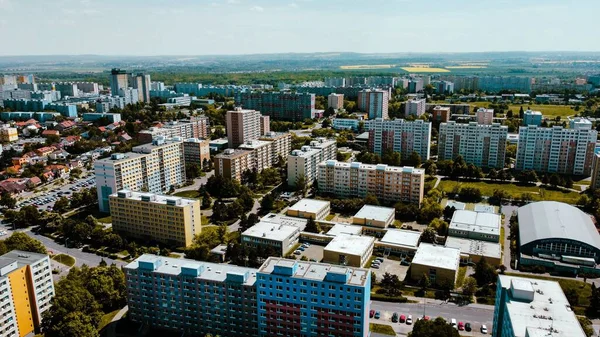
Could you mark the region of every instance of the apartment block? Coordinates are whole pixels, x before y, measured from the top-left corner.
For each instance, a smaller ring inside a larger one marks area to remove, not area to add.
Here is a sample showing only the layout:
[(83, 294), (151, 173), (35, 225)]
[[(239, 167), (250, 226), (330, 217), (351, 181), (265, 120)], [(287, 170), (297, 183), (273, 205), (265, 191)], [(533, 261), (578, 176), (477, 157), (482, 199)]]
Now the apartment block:
[(594, 153), (593, 158), (591, 184), (591, 188), (595, 189), (600, 188), (600, 153)]
[(270, 117), (265, 115), (261, 115), (260, 118), (260, 135), (264, 135), (270, 132)]
[(209, 145), (210, 141), (207, 139), (191, 138), (183, 140), (183, 149), (185, 164), (195, 163), (202, 166), (206, 162), (210, 160), (210, 150)]
[(62, 97), (79, 97), (79, 91), (76, 83), (66, 82), (62, 82), (60, 83), (56, 83), (54, 84), (55, 90), (60, 92)]
[(308, 187), (317, 179), (317, 165), (323, 161), (336, 159), (337, 153), (337, 145), (335, 140), (328, 140), (321, 138), (311, 142), (311, 144), (303, 146), (300, 150), (295, 150), (290, 153), (287, 158), (288, 185), (294, 187), (299, 177), (303, 176)]
[(506, 144), (508, 133), (508, 128), (497, 123), (490, 125), (480, 124), (473, 122), (466, 124), (449, 121), (448, 123), (440, 123), (438, 141), (438, 160), (452, 160), (460, 155), (467, 163), (471, 163), (478, 167), (497, 168), (504, 168)]
[(418, 117), (422, 115), (426, 112), (426, 100), (424, 99), (411, 99), (413, 100), (406, 101), (405, 104), (405, 117), (412, 116)]
[(479, 108), (476, 112), (476, 120), (478, 124), (492, 125), (493, 121), (494, 115), (494, 110), (492, 109)]
[(259, 172), (267, 168), (271, 167), (273, 163), (272, 142), (259, 140), (252, 140), (244, 143), (239, 146), (238, 149), (250, 151), (249, 158), (253, 169), (255, 169)]
[(240, 105), (246, 109), (259, 110), (262, 114), (270, 116), (271, 120), (281, 120), (302, 121), (305, 119), (311, 119), (314, 117), (315, 103), (315, 94), (307, 93), (271, 92), (238, 92), (235, 96), (235, 101), (236, 105)]
[(251, 156), (252, 151), (237, 149), (227, 149), (222, 153), (214, 156), (214, 161), (215, 173), (226, 178), (240, 181), (244, 172), (249, 170), (253, 170), (254, 166)]
[(137, 90), (138, 94), (138, 101), (148, 103), (150, 102), (150, 96), (151, 78), (149, 74), (137, 73), (139, 74), (133, 74), (129, 76), (128, 81), (130, 86)]
[(334, 78), (325, 78), (324, 81), (324, 86), (327, 87), (345, 87), (346, 85), (346, 79), (342, 77), (336, 77)]
[(409, 158), (413, 151), (418, 153), (423, 161), (428, 160), (430, 156), (431, 123), (422, 120), (408, 121), (402, 119), (388, 120), (378, 118), (373, 120), (365, 121), (365, 128), (369, 133), (369, 139), (368, 143), (369, 151), (382, 155), (387, 150), (392, 150), (400, 153), (403, 159)]
[(534, 125), (539, 126), (542, 124), (542, 120), (543, 116), (541, 112), (537, 111), (527, 110), (525, 112), (524, 110), (523, 122), (523, 126)]
[(189, 138), (204, 138), (206, 139), (210, 137), (210, 130), (209, 132), (210, 125), (208, 117), (204, 116), (193, 116), (186, 119), (168, 122), (159, 127), (152, 127), (148, 130), (143, 130), (138, 133), (138, 140), (142, 143), (150, 143), (155, 138), (161, 136), (168, 138), (176, 137)]
[(52, 270), (49, 255), (14, 250), (0, 256), (0, 303), (2, 303), (2, 324), (0, 328), (0, 336), (17, 336), (21, 337), (30, 336), (40, 332), (40, 327), (43, 313), (51, 307), (50, 302), (55, 293), (52, 276)]
[(545, 172), (589, 176), (592, 172), (592, 166), (597, 137), (597, 130), (581, 128), (566, 129), (560, 126), (556, 126), (549, 128), (544, 128), (533, 125), (520, 127), (515, 169), (520, 170), (534, 170), (538, 172)]
[(224, 264), (218, 264), (144, 254), (124, 267), (127, 286), (127, 300), (129, 308), (129, 318), (135, 322), (148, 325), (153, 328), (171, 329), (187, 335), (202, 336), (208, 333), (225, 337), (253, 337), (258, 335), (257, 314), (256, 269), (240, 267)]
[(120, 90), (125, 89), (129, 87), (129, 75), (130, 75), (127, 71), (115, 68), (111, 70), (110, 80), (111, 96), (119, 96)]
[(342, 109), (343, 107), (344, 95), (342, 94), (331, 93), (328, 97), (328, 108), (331, 108), (335, 110)]
[(292, 138), (291, 133), (287, 132), (288, 133), (280, 132), (275, 132), (269, 131), (259, 138), (259, 140), (271, 142), (271, 160), (273, 164), (278, 163), (280, 158), (286, 158), (291, 150), (291, 140)]
[(363, 198), (370, 194), (375, 195), (379, 200), (393, 202), (400, 201), (420, 204), (423, 198), (425, 170), (411, 167), (396, 167), (383, 164), (373, 165), (357, 162), (349, 163), (339, 162), (335, 160), (329, 160), (318, 165), (318, 184), (319, 192), (343, 198), (348, 197), (356, 197)]
[(435, 106), (432, 111), (432, 120), (438, 122), (448, 122), (450, 119), (451, 115), (451, 111), (450, 107)]
[(117, 123), (121, 121), (121, 114), (119, 113), (83, 113), (83, 121), (95, 121), (99, 119), (106, 118), (107, 122), (112, 124), (113, 123)]
[(19, 140), (18, 139), (18, 132), (16, 128), (7, 127), (3, 127), (1, 128), (0, 129), (0, 142), (4, 143), (8, 143)]
[(111, 157), (95, 161), (94, 166), (100, 212), (109, 212), (109, 196), (124, 188), (134, 191), (147, 191), (153, 193), (167, 192), (172, 187), (177, 187), (186, 181), (185, 172), (183, 142), (158, 138), (147, 144), (134, 147), (130, 153), (112, 153)]
[(110, 209), (113, 230), (125, 236), (142, 240), (160, 242), (175, 247), (186, 247), (192, 244), (193, 237), (201, 232), (200, 200), (195, 199), (188, 199), (174, 196), (135, 192), (127, 190), (121, 190), (109, 196)]
[(332, 124), (332, 128), (336, 130), (347, 130), (358, 131), (361, 120), (357, 119), (349, 118), (334, 118)]
[(382, 90), (376, 90), (366, 89), (358, 92), (358, 101), (357, 105), (359, 110), (368, 113), (369, 119), (379, 118), (388, 119), (388, 113), (389, 95), (388, 91)]
[(590, 130), (592, 127), (592, 123), (589, 119), (580, 117), (577, 117), (573, 118), (569, 118), (569, 128), (571, 129), (575, 129)]
[(254, 110), (245, 110), (237, 107), (234, 111), (227, 111), (226, 118), (226, 130), (230, 148), (235, 148), (246, 142), (258, 139), (261, 135), (261, 112)]

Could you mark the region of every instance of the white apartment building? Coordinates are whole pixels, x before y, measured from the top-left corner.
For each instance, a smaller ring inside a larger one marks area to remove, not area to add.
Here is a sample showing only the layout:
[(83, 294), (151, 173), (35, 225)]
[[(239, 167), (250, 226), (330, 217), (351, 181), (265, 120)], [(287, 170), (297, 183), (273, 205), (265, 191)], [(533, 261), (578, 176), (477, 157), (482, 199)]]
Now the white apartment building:
[(238, 149), (243, 150), (252, 151), (249, 155), (249, 161), (253, 163), (253, 168), (260, 172), (265, 169), (270, 167), (273, 165), (272, 148), (272, 142), (266, 141), (256, 140), (252, 140), (246, 142), (238, 147)]
[(592, 167), (597, 137), (597, 131), (590, 128), (578, 128), (566, 129), (560, 126), (555, 126), (551, 128), (545, 128), (532, 125), (520, 127), (515, 169), (520, 170), (534, 170), (540, 172), (544, 172), (579, 175), (584, 175), (589, 176), (592, 172)]
[(377, 118), (381, 118), (388, 119), (388, 113), (389, 95), (388, 91), (382, 90), (376, 90), (366, 89), (358, 92), (358, 99), (357, 103), (359, 110), (367, 113), (370, 119)]
[(278, 163), (280, 155), (284, 160), (291, 150), (291, 133), (275, 132), (269, 131), (258, 139), (262, 141), (267, 141), (271, 142), (271, 154), (272, 158), (271, 160), (272, 164)]
[(388, 120), (378, 118), (373, 120), (365, 121), (365, 128), (369, 133), (369, 139), (368, 143), (369, 151), (382, 155), (386, 150), (390, 149), (401, 154), (403, 159), (409, 158), (413, 151), (418, 153), (423, 161), (428, 160), (430, 156), (431, 122), (427, 122), (422, 120), (408, 121), (402, 119)]
[(317, 165), (323, 161), (335, 159), (337, 155), (337, 146), (335, 140), (328, 140), (320, 137), (318, 140), (312, 141), (310, 145), (305, 145), (299, 150), (292, 151), (287, 160), (288, 184), (290, 186), (295, 186), (297, 179), (302, 175), (305, 179), (307, 186), (310, 186), (317, 178)]
[(167, 192), (171, 187), (179, 186), (185, 182), (185, 173), (183, 141), (166, 140), (160, 137), (147, 144), (134, 147), (130, 153), (115, 153), (108, 158), (97, 160), (94, 164), (95, 176), (100, 212), (109, 212), (109, 196), (124, 188), (134, 191), (145, 191), (155, 193)]
[(494, 110), (492, 109), (479, 108), (476, 112), (476, 120), (478, 124), (482, 124), (489, 125), (493, 124)]
[(412, 115), (418, 117), (422, 115), (426, 112), (426, 100), (424, 99), (412, 99), (414, 100), (410, 100), (405, 103), (405, 116), (407, 117)]
[(472, 122), (467, 124), (450, 121), (448, 123), (440, 123), (438, 141), (438, 160), (452, 160), (460, 155), (467, 163), (471, 163), (478, 167), (499, 168), (504, 168), (506, 144), (508, 133), (508, 127), (495, 123), (489, 125)]
[(398, 167), (382, 164), (374, 165), (357, 162), (347, 163), (334, 160), (329, 160), (318, 165), (318, 188), (321, 193), (330, 194), (340, 198), (353, 197), (365, 198), (368, 193), (377, 196), (379, 200), (392, 202), (399, 201), (421, 204), (423, 198), (425, 170), (411, 167)]
[(332, 93), (328, 95), (328, 108), (333, 108), (334, 110), (341, 109), (343, 108), (343, 104), (344, 96), (345, 95), (341, 94)]
[(259, 111), (253, 110), (248, 110), (240, 108), (237, 108), (232, 111), (227, 111), (226, 118), (226, 130), (230, 148), (234, 148), (246, 142), (258, 139), (261, 135), (261, 115)]

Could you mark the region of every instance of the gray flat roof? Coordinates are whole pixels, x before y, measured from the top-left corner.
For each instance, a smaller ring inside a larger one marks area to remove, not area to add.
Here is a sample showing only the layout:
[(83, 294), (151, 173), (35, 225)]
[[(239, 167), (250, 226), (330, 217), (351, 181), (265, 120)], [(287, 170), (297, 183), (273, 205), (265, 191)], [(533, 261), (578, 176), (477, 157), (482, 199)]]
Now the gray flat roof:
[(497, 214), (482, 212), (478, 212), (466, 210), (458, 210), (454, 212), (449, 228), (473, 232), (493, 234), (500, 235), (501, 217)]
[(285, 225), (298, 227), (302, 231), (304, 230), (308, 221), (307, 219), (288, 216), (280, 214), (270, 213), (263, 217), (260, 221), (262, 222), (266, 222)]
[(330, 236), (337, 236), (341, 234), (356, 235), (360, 235), (362, 232), (362, 226), (344, 224), (340, 223), (336, 223), (326, 234)]
[[(166, 205), (168, 200), (178, 201), (179, 204), (171, 206), (180, 207), (192, 204), (201, 202), (197, 199), (190, 199), (176, 196), (156, 194), (147, 192), (137, 192), (125, 189), (122, 190), (120, 190), (116, 193), (111, 194), (110, 197), (124, 199), (142, 201), (142, 197), (151, 198), (150, 203), (162, 204)], [(125, 198), (119, 198), (119, 193), (125, 193), (129, 195)]]
[(1, 256), (2, 258), (9, 259), (17, 261), (18, 265), (29, 265), (37, 262), (42, 259), (48, 258), (48, 255), (42, 254), (23, 251), (17, 250), (13, 250)]
[(272, 274), (276, 266), (281, 266), (290, 267), (297, 266), (295, 273), (291, 276), (294, 278), (311, 280), (324, 281), (328, 272), (332, 272), (338, 274), (349, 274), (346, 284), (360, 287), (364, 286), (367, 278), (370, 273), (369, 269), (342, 266), (320, 263), (304, 261), (299, 261), (273, 257), (269, 257), (258, 270), (259, 273)]
[(447, 207), (453, 207), (457, 210), (463, 210), (466, 208), (466, 204), (461, 202), (450, 200), (448, 200), (446, 204)]
[(305, 198), (299, 201), (288, 209), (289, 210), (305, 212), (316, 213), (320, 212), (324, 208), (329, 207), (330, 203), (329, 201), (320, 200)]
[(460, 250), (462, 254), (496, 258), (501, 258), (501, 245), (498, 243), (476, 240), (454, 237), (448, 237), (446, 240), (445, 246), (451, 248), (456, 248)]
[(395, 214), (395, 209), (393, 208), (369, 205), (364, 205), (353, 217), (364, 219), (369, 219), (377, 221), (387, 222), (390, 217), (393, 219)]
[(476, 204), (474, 208), (475, 213), (476, 212), (489, 213), (495, 214), (496, 212), (496, 210), (494, 206), (485, 204)]
[(421, 243), (418, 248), (412, 261), (413, 264), (418, 264), (438, 268), (453, 270), (458, 270), (460, 259), (460, 250), (456, 248), (452, 248), (436, 245)]
[(573, 206), (563, 203), (552, 201), (542, 201), (531, 203), (518, 209), (519, 231), (520, 244), (524, 245), (537, 240), (548, 239), (567, 239), (581, 242), (600, 250), (600, 236), (590, 216)]
[(346, 234), (339, 234), (323, 249), (325, 250), (340, 253), (352, 255), (357, 255), (361, 256), (374, 245), (375, 238), (370, 236), (350, 235)]
[(389, 229), (385, 234), (380, 240), (380, 242), (390, 244), (404, 246), (413, 248), (417, 248), (420, 237), (422, 233), (418, 231), (403, 230), (393, 229)]
[(247, 236), (277, 241), (282, 241), (293, 236), (294, 234), (299, 232), (300, 230), (298, 227), (261, 221), (248, 229), (241, 234)]

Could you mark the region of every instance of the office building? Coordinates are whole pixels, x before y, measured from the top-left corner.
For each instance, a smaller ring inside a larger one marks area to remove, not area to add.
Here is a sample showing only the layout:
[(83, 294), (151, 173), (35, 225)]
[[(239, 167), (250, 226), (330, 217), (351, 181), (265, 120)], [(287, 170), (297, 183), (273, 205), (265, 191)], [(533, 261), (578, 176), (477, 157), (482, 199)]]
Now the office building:
[(594, 153), (593, 158), (591, 183), (590, 188), (595, 189), (596, 189), (600, 188), (600, 153)]
[(106, 118), (108, 124), (117, 123), (121, 121), (121, 114), (119, 113), (83, 113), (83, 121), (95, 121), (101, 119)]
[(450, 120), (451, 114), (450, 107), (435, 106), (432, 111), (432, 120), (436, 122), (447, 122)]
[(306, 185), (310, 187), (317, 178), (317, 165), (322, 162), (335, 159), (337, 154), (337, 144), (335, 140), (331, 139), (318, 138), (318, 139), (311, 141), (310, 145), (305, 145), (299, 150), (295, 150), (290, 153), (287, 158), (288, 186), (295, 186), (299, 177), (304, 177)]
[(425, 243), (421, 243), (418, 248), (411, 262), (410, 274), (410, 278), (415, 281), (419, 281), (426, 274), (431, 283), (439, 286), (446, 284), (453, 288), (455, 284), (458, 273), (460, 260), (460, 249), (441, 246)]
[(343, 234), (339, 234), (332, 239), (323, 250), (323, 262), (345, 266), (362, 267), (367, 263), (373, 252), (375, 242), (375, 238), (371, 236), (367, 236)]
[(286, 214), (290, 216), (309, 219), (320, 220), (325, 218), (330, 212), (330, 202), (328, 201), (312, 199), (304, 198), (288, 208)]
[(425, 170), (411, 167), (398, 167), (381, 164), (375, 165), (365, 164), (358, 162), (346, 163), (335, 160), (329, 160), (318, 165), (318, 188), (320, 193), (335, 195), (340, 198), (353, 197), (365, 198), (368, 194), (374, 194), (380, 201), (393, 202), (399, 201), (420, 204), (423, 198)]
[(174, 330), (186, 335), (203, 336), (208, 333), (227, 337), (257, 337), (257, 312), (256, 269), (247, 268), (224, 264), (218, 264), (144, 254), (124, 267), (127, 286), (128, 318), (135, 322), (154, 328)]
[(361, 120), (353, 118), (334, 118), (332, 124), (332, 128), (336, 130), (351, 130), (355, 132), (357, 132), (358, 131)]
[(232, 111), (227, 111), (226, 118), (226, 130), (230, 148), (235, 148), (246, 142), (258, 139), (261, 135), (261, 129), (260, 125), (261, 121), (261, 112), (254, 110), (248, 110), (237, 108)]
[(388, 119), (388, 111), (389, 95), (388, 91), (382, 90), (376, 90), (366, 89), (358, 92), (358, 99), (357, 106), (359, 110), (367, 113), (370, 119), (379, 118)]
[(478, 124), (491, 125), (493, 122), (494, 114), (494, 110), (492, 109), (479, 108), (476, 112), (476, 120)]
[(112, 229), (119, 234), (147, 242), (159, 242), (174, 247), (187, 247), (192, 244), (193, 237), (201, 232), (200, 200), (195, 199), (188, 199), (174, 196), (135, 192), (127, 190), (121, 190), (109, 196), (110, 211), (112, 219)]
[(534, 170), (538, 172), (543, 172), (589, 176), (592, 172), (592, 166), (597, 137), (597, 130), (578, 128), (567, 129), (560, 126), (554, 126), (550, 128), (545, 128), (532, 125), (520, 127), (515, 169), (520, 170)]
[(210, 160), (210, 156), (209, 141), (208, 139), (188, 138), (183, 140), (183, 149), (185, 164), (196, 164), (202, 167)]
[(49, 309), (51, 305), (50, 301), (55, 294), (52, 275), (52, 267), (48, 255), (15, 250), (0, 256), (0, 298), (2, 305), (2, 324), (0, 328), (0, 336), (16, 336), (20, 337), (31, 336), (40, 332), (42, 314)]
[(384, 207), (369, 205), (365, 205), (353, 216), (353, 224), (361, 226), (366, 226), (382, 228), (386, 228), (394, 222), (395, 216), (395, 209), (393, 208)]
[(258, 327), (258, 336), (291, 336), (295, 337), (310, 336), (369, 337), (369, 313), (371, 273), (368, 269), (335, 266), (327, 264), (283, 259), (270, 257), (260, 268), (257, 273)]
[(346, 85), (346, 79), (342, 77), (336, 77), (334, 78), (325, 78), (324, 81), (324, 86), (327, 87), (345, 87)]
[(265, 115), (266, 116), (261, 115), (260, 118), (260, 135), (264, 135), (270, 132), (270, 117)]
[(523, 122), (523, 126), (534, 125), (539, 126), (542, 124), (542, 120), (543, 118), (542, 113), (538, 111), (526, 110), (525, 112), (524, 110)]
[(8, 143), (19, 140), (18, 139), (18, 132), (16, 128), (6, 127), (8, 126), (3, 126), (0, 130), (0, 142), (4, 143)]
[(586, 337), (577, 317), (574, 312), (559, 283), (554, 281), (504, 275), (498, 275), (492, 331), (495, 337), (527, 337), (538, 336), (567, 337)]
[(236, 93), (235, 100), (236, 105), (241, 106), (245, 109), (256, 110), (260, 111), (262, 114), (267, 115), (273, 120), (279, 120), (302, 121), (306, 119), (311, 119), (314, 117), (315, 103), (315, 94), (305, 93), (271, 92), (240, 92)]
[(373, 120), (365, 121), (365, 128), (369, 133), (368, 147), (370, 151), (382, 155), (387, 151), (390, 150), (400, 153), (402, 159), (407, 159), (411, 156), (412, 152), (416, 152), (421, 158), (423, 162), (430, 158), (431, 123), (422, 120), (408, 121), (402, 119), (386, 120), (380, 118)]
[(344, 95), (342, 94), (331, 93), (328, 97), (328, 108), (331, 108), (335, 110), (341, 109), (344, 107), (343, 103), (344, 99)]
[(111, 71), (110, 80), (111, 96), (120, 96), (121, 89), (127, 89), (129, 86), (129, 78), (130, 74), (124, 70), (113, 68)]
[(448, 230), (448, 236), (467, 238), (484, 241), (499, 242), (500, 236), (501, 219), (499, 215), (491, 213), (466, 210), (456, 210), (453, 214)]
[(237, 149), (226, 149), (224, 152), (214, 156), (214, 161), (215, 173), (229, 179), (241, 181), (242, 175), (247, 171), (252, 171), (254, 168), (253, 162), (251, 156), (252, 151)]
[(473, 122), (466, 124), (449, 121), (448, 123), (440, 123), (438, 141), (438, 160), (452, 160), (460, 155), (467, 163), (471, 163), (478, 167), (493, 168), (503, 168), (505, 161), (506, 142), (508, 133), (508, 128), (497, 123), (490, 125), (480, 124)]
[(296, 226), (262, 221), (247, 229), (241, 235), (241, 240), (242, 244), (252, 247), (266, 249), (271, 253), (270, 256), (285, 256), (291, 252), (290, 250), (295, 247), (299, 240), (301, 229)]
[(97, 189), (100, 212), (109, 212), (109, 196), (123, 189), (128, 189), (134, 191), (146, 191), (152, 193), (159, 193), (166, 192), (175, 187), (182, 185), (186, 181), (185, 172), (183, 142), (179, 141), (166, 140), (160, 137), (149, 144), (133, 147), (132, 152), (112, 154), (110, 158), (99, 159), (94, 162), (95, 178)]
[(422, 115), (426, 112), (426, 100), (424, 99), (413, 99), (405, 102), (405, 115), (406, 117), (413, 116), (418, 117)]
[(186, 119), (168, 122), (159, 127), (153, 127), (148, 130), (143, 130), (138, 133), (138, 140), (142, 143), (150, 143), (155, 138), (162, 136), (167, 138), (180, 137), (185, 139), (190, 138), (210, 138), (210, 134), (209, 130), (210, 126), (208, 117), (204, 116), (193, 116)]

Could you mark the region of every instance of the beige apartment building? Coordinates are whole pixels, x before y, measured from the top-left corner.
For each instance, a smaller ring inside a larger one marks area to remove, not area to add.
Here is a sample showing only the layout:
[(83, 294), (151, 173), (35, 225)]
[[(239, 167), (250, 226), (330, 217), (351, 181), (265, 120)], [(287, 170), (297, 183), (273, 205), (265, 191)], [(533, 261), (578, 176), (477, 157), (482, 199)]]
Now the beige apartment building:
[(291, 151), (291, 146), (292, 140), (291, 133), (275, 132), (267, 131), (263, 136), (259, 138), (259, 140), (272, 142), (271, 150), (272, 156), (271, 162), (274, 164), (278, 163), (279, 157), (286, 158)]
[(126, 236), (142, 240), (156, 241), (176, 247), (185, 247), (190, 246), (195, 235), (200, 233), (201, 227), (200, 200), (188, 199), (174, 196), (135, 192), (127, 190), (121, 190), (109, 196), (113, 230)]
[(207, 139), (192, 138), (188, 138), (183, 141), (183, 149), (185, 162), (186, 164), (191, 163), (202, 165), (206, 161), (210, 161), (210, 150), (209, 145), (210, 141)]
[(18, 140), (18, 132), (16, 128), (6, 127), (2, 127), (4, 128), (0, 128), (0, 142), (5, 143), (13, 142)]
[(230, 148), (234, 148), (246, 142), (258, 139), (261, 135), (261, 115), (259, 111), (253, 110), (248, 110), (240, 108), (236, 108), (235, 110), (227, 111), (226, 120), (227, 135)]
[(364, 197), (369, 194), (373, 194), (380, 200), (393, 202), (400, 201), (419, 204), (423, 201), (425, 170), (411, 167), (396, 167), (383, 164), (373, 165), (357, 162), (347, 163), (334, 160), (329, 160), (318, 165), (318, 188), (321, 193), (331, 194), (340, 197)]
[(305, 145), (299, 150), (295, 150), (290, 153), (287, 158), (288, 185), (294, 187), (299, 177), (304, 177), (307, 186), (311, 186), (317, 178), (317, 165), (322, 162), (335, 159), (337, 154), (337, 145), (335, 140), (330, 140), (323, 138), (319, 138), (319, 139), (312, 141), (310, 145)]
[(221, 175), (226, 178), (240, 181), (243, 173), (247, 170), (252, 170), (254, 166), (250, 155), (252, 151), (235, 149), (226, 149), (224, 152), (214, 157), (215, 174)]
[(246, 150), (251, 151), (249, 155), (252, 167), (259, 172), (266, 168), (271, 167), (273, 163), (272, 160), (272, 142), (257, 140), (251, 140), (253, 141), (248, 141), (240, 145), (238, 149), (242, 150)]
[(270, 116), (266, 115), (261, 115), (260, 118), (260, 135), (264, 135), (270, 132)]

